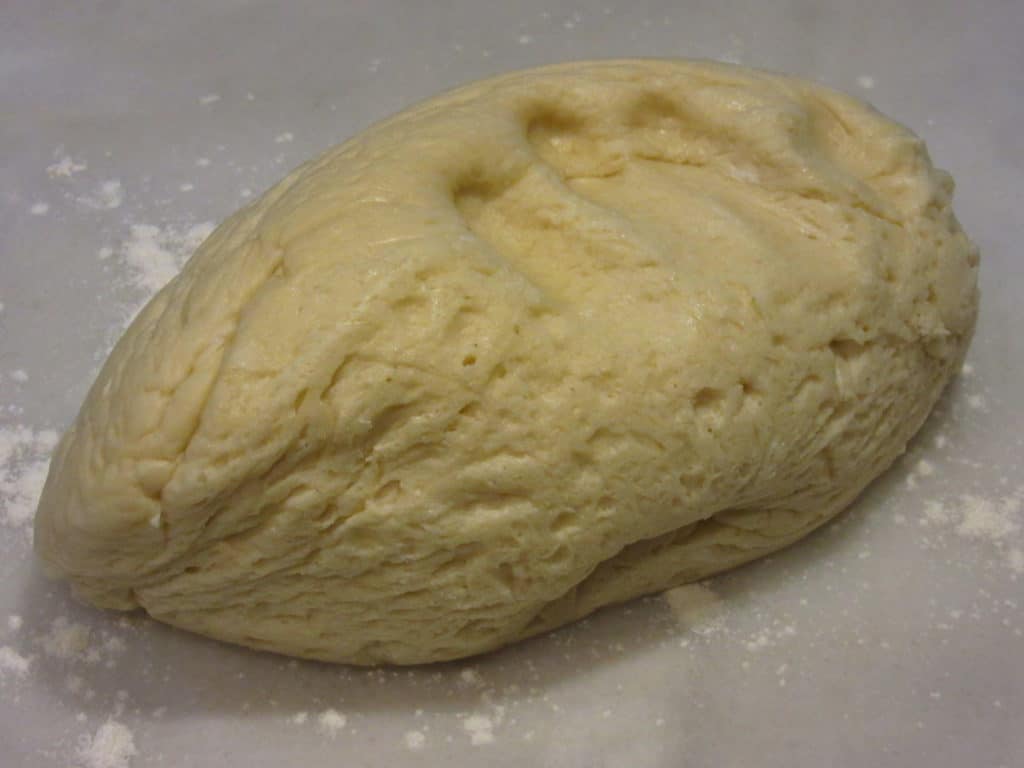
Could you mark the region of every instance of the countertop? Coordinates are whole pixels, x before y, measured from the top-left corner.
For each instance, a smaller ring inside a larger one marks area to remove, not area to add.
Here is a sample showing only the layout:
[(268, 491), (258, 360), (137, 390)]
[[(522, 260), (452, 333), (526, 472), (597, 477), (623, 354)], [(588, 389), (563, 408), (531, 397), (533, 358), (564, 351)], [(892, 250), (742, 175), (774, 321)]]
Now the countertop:
[[(66, 3), (14, 0), (0, 11), (0, 752), (4, 766), (355, 766), (455, 765), (524, 766), (992, 766), (1024, 765), (1024, 482), (1022, 441), (1024, 242), (1024, 6), (1011, 2), (560, 2), (271, 2), (216, 0)], [(138, 618), (109, 615), (73, 602), (65, 586), (45, 581), (31, 555), (31, 514), (54, 438), (69, 423), (119, 330), (209, 228), (297, 164), (404, 106), (455, 85), (500, 72), (564, 59), (667, 56), (721, 59), (813, 78), (869, 101), (924, 137), (935, 162), (957, 178), (956, 211), (982, 253), (982, 314), (967, 364), (905, 456), (836, 522), (780, 554), (705, 583), (601, 612), (583, 623), (476, 660), (407, 670), (363, 670), (294, 661), (222, 645)]]

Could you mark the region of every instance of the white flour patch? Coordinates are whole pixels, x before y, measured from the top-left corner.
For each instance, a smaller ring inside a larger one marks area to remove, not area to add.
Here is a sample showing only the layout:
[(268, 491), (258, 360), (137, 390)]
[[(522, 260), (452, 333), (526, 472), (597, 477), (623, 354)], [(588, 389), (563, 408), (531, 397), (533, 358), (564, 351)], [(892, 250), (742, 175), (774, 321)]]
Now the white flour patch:
[(0, 649), (0, 683), (6, 682), (8, 677), (15, 677), (19, 678), (23, 677), (28, 673), (30, 666), (30, 659), (23, 656), (9, 646), (2, 646)]
[(961, 518), (956, 530), (960, 535), (970, 538), (980, 538), (996, 541), (1012, 536), (1020, 530), (1021, 499), (1009, 496), (998, 499), (991, 499), (969, 495), (963, 495), (957, 508)]
[(17, 425), (0, 427), (0, 523), (9, 527), (24, 527), (32, 518), (48, 471), (50, 455), (58, 440), (57, 432), (49, 429), (38, 430), (28, 426)]
[(405, 747), (411, 751), (418, 751), (422, 750), (426, 742), (426, 735), (420, 731), (412, 730), (405, 733), (403, 739)]
[(725, 629), (725, 608), (724, 601), (709, 587), (699, 583), (686, 585), (663, 592), (663, 597), (676, 621), (681, 626), (700, 635), (705, 636), (716, 634)]
[(493, 731), (494, 723), (491, 718), (485, 715), (475, 714), (463, 718), (463, 728), (470, 736), (472, 745), (484, 745), (493, 743), (495, 739)]
[(111, 210), (119, 208), (124, 201), (124, 191), (119, 180), (114, 179), (101, 182), (97, 185), (92, 193), (78, 197), (77, 201), (86, 207), (95, 210)]
[(872, 90), (875, 86), (875, 79), (868, 75), (862, 75), (857, 78), (857, 83), (860, 88), (867, 90)]
[(47, 214), (50, 208), (49, 204), (42, 202), (37, 202), (32, 205), (29, 210), (30, 214), (40, 216)]
[(490, 714), (477, 712), (466, 715), (461, 718), (463, 730), (469, 735), (471, 744), (475, 746), (494, 744), (495, 738), (494, 730), (504, 721), (505, 709), (504, 705), (494, 705)]
[(213, 230), (215, 226), (210, 222), (205, 222), (181, 229), (170, 226), (160, 227), (149, 224), (136, 224), (131, 226), (130, 235), (120, 248), (119, 255), (127, 269), (127, 278), (130, 285), (144, 294), (147, 300), (173, 278), (191, 255)]
[(21, 616), (16, 614), (12, 614), (8, 616), (7, 623), (7, 627), (10, 632), (17, 632), (23, 627), (23, 620)]
[(10, 372), (10, 378), (14, 381), (20, 383), (24, 383), (28, 381), (29, 377), (27, 373), (24, 369), (16, 369)]
[[(77, 162), (67, 155), (62, 155), (57, 161), (46, 168), (47, 175), (51, 178), (68, 178), (78, 173), (87, 169), (87, 165), (83, 162)], [(60, 154), (59, 149), (56, 154)]]
[(274, 138), (275, 143), (291, 143), (294, 139), (294, 135), (290, 132), (283, 132)]
[(211, 105), (220, 101), (222, 97), (216, 93), (210, 93), (199, 98), (199, 103), (202, 105)]
[(90, 629), (84, 624), (70, 622), (66, 617), (59, 617), (53, 620), (49, 631), (38, 639), (38, 643), (47, 656), (63, 661), (76, 660), (85, 660), (90, 651)]
[(128, 768), (132, 760), (138, 753), (134, 743), (134, 736), (131, 730), (118, 721), (112, 719), (106, 721), (91, 738), (87, 739), (77, 753), (83, 768)]
[(347, 718), (344, 714), (332, 709), (327, 709), (318, 716), (317, 722), (318, 730), (323, 733), (332, 737), (336, 736), (340, 731), (344, 729), (347, 723)]
[(1007, 565), (1014, 576), (1024, 575), (1024, 550), (1017, 548), (1012, 548), (1007, 554)]

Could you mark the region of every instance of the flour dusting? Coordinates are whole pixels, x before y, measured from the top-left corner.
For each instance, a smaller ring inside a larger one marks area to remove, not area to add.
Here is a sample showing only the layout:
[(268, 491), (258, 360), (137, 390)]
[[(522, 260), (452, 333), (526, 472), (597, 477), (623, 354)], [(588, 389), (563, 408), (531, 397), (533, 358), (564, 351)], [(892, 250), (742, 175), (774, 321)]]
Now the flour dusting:
[(0, 683), (5, 682), (8, 676), (20, 677), (24, 677), (28, 671), (30, 666), (30, 660), (9, 646), (2, 646), (0, 649)]
[(318, 716), (317, 725), (320, 732), (333, 737), (337, 735), (347, 725), (347, 716), (334, 709), (327, 709)]
[(128, 768), (137, 752), (135, 745), (133, 732), (123, 724), (112, 719), (106, 721), (91, 738), (86, 741), (79, 750), (78, 755), (83, 768)]
[(47, 175), (51, 178), (67, 178), (87, 169), (87, 165), (83, 162), (79, 163), (68, 155), (62, 155), (58, 161), (46, 167)]
[(6, 527), (23, 528), (32, 519), (48, 470), (50, 454), (58, 441), (58, 434), (52, 429), (38, 429), (22, 425), (0, 426), (0, 522)]
[(686, 585), (669, 590), (662, 595), (677, 623), (682, 627), (703, 636), (715, 634), (724, 630), (725, 624), (725, 603), (708, 585), (697, 583)]
[(147, 298), (155, 293), (174, 277), (190, 256), (215, 228), (211, 222), (204, 222), (185, 228), (176, 228), (172, 226), (159, 227), (151, 224), (135, 224), (131, 226), (129, 239), (122, 245), (120, 254), (126, 267), (130, 284), (147, 295)]
[(95, 210), (112, 210), (120, 207), (124, 201), (124, 191), (119, 180), (114, 179), (100, 182), (90, 194), (83, 195), (77, 198), (78, 202), (88, 208)]

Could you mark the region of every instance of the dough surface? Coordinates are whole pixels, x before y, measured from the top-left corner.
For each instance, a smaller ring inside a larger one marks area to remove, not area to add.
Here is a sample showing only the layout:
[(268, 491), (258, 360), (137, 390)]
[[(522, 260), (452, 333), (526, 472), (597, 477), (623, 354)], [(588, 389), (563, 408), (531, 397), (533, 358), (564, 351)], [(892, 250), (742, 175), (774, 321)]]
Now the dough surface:
[(784, 547), (834, 516), (902, 452), (962, 360), (977, 313), (977, 253), (951, 213), (951, 177), (932, 166), (921, 140), (860, 102), (811, 83), (730, 66), (666, 60), (572, 63), (512, 74), (459, 88), (394, 116), (300, 168), (220, 226), (132, 324), (109, 358), (52, 462), (36, 521), (36, 547), (49, 572), (71, 581), (77, 594), (100, 607), (145, 610), (159, 620), (226, 641), (297, 656), (358, 664), (427, 662), (476, 654), (577, 619), (605, 605), (704, 577)]

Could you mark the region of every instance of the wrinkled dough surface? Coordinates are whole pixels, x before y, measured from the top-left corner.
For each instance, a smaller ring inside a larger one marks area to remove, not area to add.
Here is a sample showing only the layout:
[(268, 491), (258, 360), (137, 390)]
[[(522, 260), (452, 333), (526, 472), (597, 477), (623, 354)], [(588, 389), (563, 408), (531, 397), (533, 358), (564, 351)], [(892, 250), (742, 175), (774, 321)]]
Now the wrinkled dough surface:
[(224, 640), (298, 656), (362, 664), (424, 662), (475, 654), (575, 619), (607, 604), (700, 578), (776, 550), (833, 517), (900, 454), (964, 355), (976, 314), (976, 253), (951, 211), (952, 184), (914, 135), (859, 102), (809, 83), (729, 66), (675, 61), (623, 61), (560, 65), (475, 83), (406, 110), (304, 166), (219, 227), (178, 276), (140, 314), (111, 355), (55, 457), (37, 515), (36, 546), (45, 565), (99, 607), (145, 610), (159, 620)]

